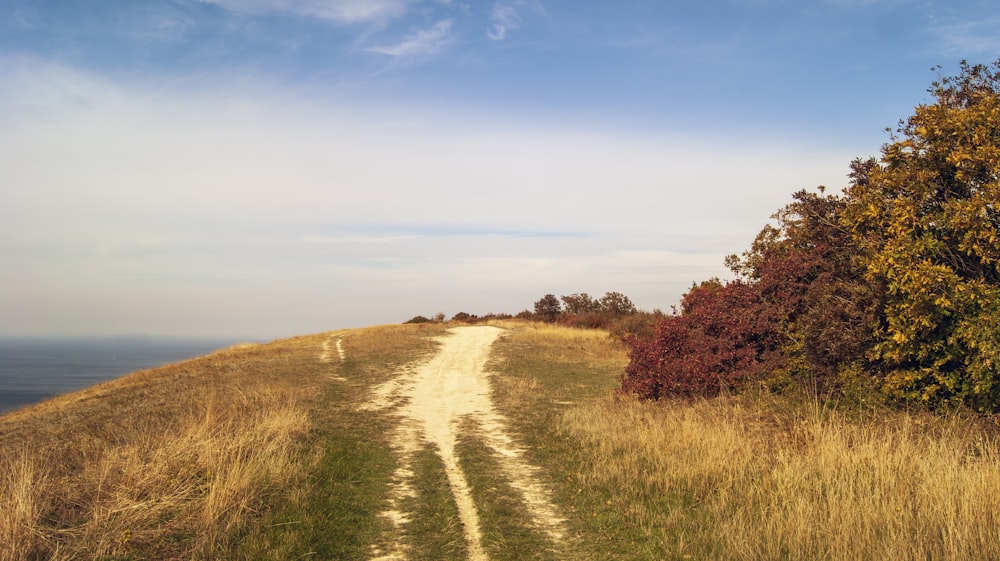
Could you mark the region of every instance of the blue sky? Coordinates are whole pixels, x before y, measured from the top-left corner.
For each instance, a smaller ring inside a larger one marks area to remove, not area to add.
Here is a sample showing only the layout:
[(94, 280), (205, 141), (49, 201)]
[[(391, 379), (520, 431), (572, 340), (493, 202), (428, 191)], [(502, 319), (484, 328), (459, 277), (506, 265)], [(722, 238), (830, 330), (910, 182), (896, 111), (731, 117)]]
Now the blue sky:
[(850, 159), (876, 155), (890, 128), (925, 100), (935, 64), (953, 74), (960, 59), (988, 63), (1000, 57), (1000, 5), (992, 1), (846, 0), (593, 1), (321, 0), (3, 1), (0, 10), (0, 335), (140, 333), (268, 338), (404, 320), (416, 314), (518, 312), (544, 294), (624, 292), (644, 309), (669, 308), (694, 281), (725, 274), (722, 258), (748, 247), (758, 229), (800, 188), (842, 188)]

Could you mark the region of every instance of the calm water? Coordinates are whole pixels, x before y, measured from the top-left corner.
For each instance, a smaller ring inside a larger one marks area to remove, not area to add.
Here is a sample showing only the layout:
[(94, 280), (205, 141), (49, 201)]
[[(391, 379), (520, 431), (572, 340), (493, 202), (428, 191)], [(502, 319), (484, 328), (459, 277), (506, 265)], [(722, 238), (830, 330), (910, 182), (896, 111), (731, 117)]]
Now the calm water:
[(233, 339), (198, 339), (135, 337), (104, 338), (88, 337), (48, 338), (0, 338), (0, 413), (63, 393), (83, 388), (139, 370), (155, 367), (206, 354), (239, 342)]

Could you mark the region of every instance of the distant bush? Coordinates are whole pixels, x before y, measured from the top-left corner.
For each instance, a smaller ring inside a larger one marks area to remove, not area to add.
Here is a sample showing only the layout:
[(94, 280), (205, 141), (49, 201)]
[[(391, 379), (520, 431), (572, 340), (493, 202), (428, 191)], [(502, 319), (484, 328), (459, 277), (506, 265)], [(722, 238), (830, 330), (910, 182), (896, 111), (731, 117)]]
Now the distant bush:
[(501, 320), (507, 320), (512, 319), (516, 316), (508, 313), (488, 313), (478, 318), (478, 321)]
[[(555, 322), (572, 327), (599, 329), (607, 329), (625, 334), (630, 330), (615, 328), (624, 318), (643, 314), (626, 295), (618, 292), (608, 292), (598, 300), (585, 293), (576, 293), (559, 297), (548, 293), (535, 303), (534, 319), (551, 323)], [(644, 322), (640, 320), (631, 322), (636, 328)]]
[(404, 324), (412, 324), (427, 323), (433, 321), (427, 317), (420, 315), (418, 315), (404, 322)]
[(629, 337), (644, 338), (652, 337), (655, 332), (656, 323), (664, 317), (663, 312), (657, 311), (651, 312), (637, 311), (639, 312), (618, 318), (607, 327), (607, 328), (613, 336), (624, 339)]

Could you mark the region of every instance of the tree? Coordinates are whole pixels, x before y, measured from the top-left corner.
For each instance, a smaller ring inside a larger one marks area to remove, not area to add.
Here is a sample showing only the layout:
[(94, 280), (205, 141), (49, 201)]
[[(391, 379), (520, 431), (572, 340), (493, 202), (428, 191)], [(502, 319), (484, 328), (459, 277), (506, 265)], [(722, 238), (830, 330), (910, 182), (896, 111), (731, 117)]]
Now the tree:
[(584, 314), (598, 311), (600, 308), (600, 303), (596, 300), (586, 293), (578, 293), (580, 294), (564, 295), (561, 299), (565, 305), (565, 312), (573, 314)]
[(842, 371), (871, 367), (866, 358), (875, 341), (873, 335), (881, 319), (883, 291), (881, 285), (867, 281), (861, 251), (842, 222), (847, 202), (846, 197), (826, 194), (822, 186), (817, 193), (799, 191), (793, 195), (794, 201), (772, 216), (777, 224), (766, 226), (758, 235), (751, 248), (740, 257), (728, 256), (726, 264), (746, 282), (757, 283), (769, 313), (779, 316), (784, 367), (770, 375), (772, 383), (781, 384), (793, 382), (814, 392), (826, 394), (838, 388)]
[(549, 323), (554, 322), (561, 312), (562, 308), (560, 301), (554, 294), (547, 294), (534, 303), (535, 315), (541, 320)]
[(748, 251), (725, 261), (741, 279), (733, 283), (702, 283), (685, 296), (681, 315), (662, 319), (652, 340), (635, 340), (622, 386), (652, 397), (697, 391), (710, 392), (763, 374), (771, 383), (784, 379), (827, 390), (847, 376), (872, 383), (891, 399), (933, 407), (960, 403), (983, 410), (1000, 411), (1000, 60), (990, 66), (962, 64), (959, 76), (940, 78), (931, 85), (932, 103), (916, 107), (914, 115), (901, 122), (879, 157), (851, 162), (848, 186), (842, 196), (796, 192), (793, 202), (773, 216), (777, 223), (764, 227)]
[(895, 398), (931, 404), (962, 402), (978, 408), (996, 410), (1000, 405), (1000, 225), (1000, 60), (990, 66), (961, 63), (960, 75), (936, 80), (929, 91), (935, 102), (917, 107), (913, 116), (900, 123), (892, 142), (883, 146), (880, 160), (854, 161), (844, 221), (864, 253), (868, 279), (886, 286), (885, 322), (877, 331), (876, 356), (885, 363), (882, 384)]
[(623, 294), (616, 292), (607, 292), (599, 301), (600, 311), (613, 317), (620, 317), (637, 313), (637, 309), (630, 299)]

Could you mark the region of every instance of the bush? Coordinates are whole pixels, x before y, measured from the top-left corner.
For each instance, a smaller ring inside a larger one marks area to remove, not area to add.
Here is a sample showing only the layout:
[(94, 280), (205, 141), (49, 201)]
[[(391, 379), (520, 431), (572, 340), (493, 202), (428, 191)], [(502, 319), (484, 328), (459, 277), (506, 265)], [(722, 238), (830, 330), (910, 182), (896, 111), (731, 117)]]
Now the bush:
[(780, 358), (775, 351), (777, 347), (777, 328), (761, 299), (757, 286), (739, 281), (724, 284), (714, 279), (693, 287), (683, 298), (681, 315), (663, 317), (657, 322), (653, 336), (649, 338), (633, 336), (626, 338), (631, 347), (628, 364), (622, 377), (622, 390), (645, 399), (658, 399), (671, 396), (710, 396), (737, 388), (747, 380), (762, 377)]

